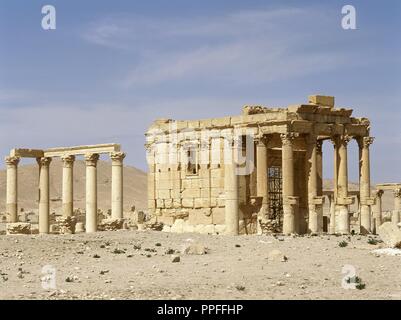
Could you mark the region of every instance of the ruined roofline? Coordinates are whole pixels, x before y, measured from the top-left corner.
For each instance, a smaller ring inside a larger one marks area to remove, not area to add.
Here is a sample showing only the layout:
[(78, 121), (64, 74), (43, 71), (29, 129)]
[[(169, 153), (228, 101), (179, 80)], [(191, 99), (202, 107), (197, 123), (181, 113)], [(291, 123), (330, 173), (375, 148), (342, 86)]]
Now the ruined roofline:
[(245, 105), (242, 109), (242, 114), (233, 116), (195, 120), (176, 120), (165, 118), (155, 120), (149, 128), (148, 133), (154, 129), (165, 131), (188, 129), (202, 129), (225, 128), (242, 126), (249, 126), (263, 124), (282, 125), (289, 124), (294, 121), (306, 121), (310, 123), (324, 123), (328, 124), (332, 123), (341, 124), (361, 125), (367, 127), (371, 125), (369, 119), (363, 117), (359, 118), (351, 117), (353, 110), (348, 108), (334, 107), (334, 97), (326, 96), (314, 95), (309, 97), (309, 102), (305, 104), (290, 105), (285, 108), (277, 107), (269, 107), (258, 105)]

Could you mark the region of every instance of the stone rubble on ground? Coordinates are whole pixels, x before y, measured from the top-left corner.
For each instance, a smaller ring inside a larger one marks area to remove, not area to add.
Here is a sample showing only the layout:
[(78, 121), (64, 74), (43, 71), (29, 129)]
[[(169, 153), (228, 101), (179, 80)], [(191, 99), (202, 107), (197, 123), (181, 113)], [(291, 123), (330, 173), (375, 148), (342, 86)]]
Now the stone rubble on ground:
[(383, 242), (388, 246), (392, 248), (401, 248), (401, 230), (398, 226), (391, 222), (384, 222), (378, 229), (378, 234)]
[(60, 216), (62, 217), (57, 217), (56, 220), (60, 234), (73, 234), (75, 233), (76, 221), (76, 217), (72, 216), (66, 216), (68, 217)]
[(7, 235), (18, 234), (31, 234), (31, 225), (30, 223), (26, 223), (19, 222), (15, 223), (7, 223), (6, 226), (6, 231)]

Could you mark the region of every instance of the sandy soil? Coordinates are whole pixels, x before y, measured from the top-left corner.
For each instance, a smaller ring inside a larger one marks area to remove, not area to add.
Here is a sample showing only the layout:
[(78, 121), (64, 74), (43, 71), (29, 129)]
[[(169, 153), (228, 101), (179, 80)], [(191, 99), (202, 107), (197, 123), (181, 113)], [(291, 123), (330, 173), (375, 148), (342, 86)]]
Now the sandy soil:
[[(29, 236), (0, 236), (0, 299), (401, 299), (401, 256), (377, 256), (370, 251), (383, 245), (367, 244), (367, 237), (355, 236), (350, 238), (330, 236), (304, 237), (240, 236), (236, 237), (193, 234), (174, 234), (152, 231), (121, 231), (92, 234)], [(189, 238), (211, 249), (207, 255), (181, 255), (180, 262), (173, 263), (171, 254), (165, 254), (168, 249), (182, 250)], [(342, 268), (346, 264), (354, 266), (357, 274), (367, 286), (362, 290), (341, 288)], [(56, 289), (46, 290), (42, 288), (42, 268), (45, 264), (56, 267)], [(267, 260), (269, 252), (277, 248), (289, 259), (285, 262)], [(343, 240), (349, 241), (348, 247), (339, 247), (338, 243)]]

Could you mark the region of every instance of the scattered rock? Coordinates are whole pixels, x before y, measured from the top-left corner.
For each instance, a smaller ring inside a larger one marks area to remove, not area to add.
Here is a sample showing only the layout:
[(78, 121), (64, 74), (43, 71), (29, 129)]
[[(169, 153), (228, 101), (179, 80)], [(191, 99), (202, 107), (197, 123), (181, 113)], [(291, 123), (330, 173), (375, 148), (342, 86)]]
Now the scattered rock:
[(99, 225), (99, 228), (97, 228), (101, 231), (113, 231), (122, 229), (124, 220), (123, 219), (109, 218), (107, 219), (103, 219)]
[(182, 251), (184, 254), (193, 255), (203, 255), (208, 253), (209, 251), (209, 249), (203, 245), (199, 243), (187, 243), (189, 244), (185, 244)]
[(85, 232), (85, 227), (83, 222), (77, 222), (75, 226), (75, 233), (80, 233)]
[(31, 225), (30, 223), (26, 223), (19, 222), (15, 223), (7, 223), (6, 226), (6, 233), (7, 235), (18, 234), (31, 234)]
[(280, 250), (274, 249), (268, 253), (268, 261), (277, 262), (284, 262), (288, 260), (288, 259)]
[(377, 249), (372, 251), (372, 252), (376, 257), (380, 257), (382, 255), (397, 256), (401, 256), (401, 249), (393, 248), (385, 248), (383, 249)]
[(69, 217), (60, 216), (62, 217), (56, 217), (56, 220), (58, 228), (60, 234), (73, 234), (75, 233), (76, 221), (77, 223), (76, 217), (72, 216), (67, 216)]
[(401, 248), (401, 230), (394, 223), (390, 222), (384, 222), (378, 229), (378, 234), (382, 240), (385, 244), (392, 248)]
[(117, 254), (122, 254), (126, 253), (126, 250), (124, 249), (115, 248), (112, 252), (112, 253)]
[(172, 257), (172, 261), (173, 263), (180, 262), (180, 256), (178, 255), (173, 255)]

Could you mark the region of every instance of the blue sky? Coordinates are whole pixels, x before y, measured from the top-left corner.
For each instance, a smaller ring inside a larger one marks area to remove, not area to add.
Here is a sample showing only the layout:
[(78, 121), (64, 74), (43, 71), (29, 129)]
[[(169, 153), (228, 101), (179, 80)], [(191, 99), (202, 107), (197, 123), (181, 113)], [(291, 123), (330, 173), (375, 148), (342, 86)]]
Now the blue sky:
[[(371, 134), (377, 138), (371, 148), (373, 182), (401, 181), (401, 110), (401, 1), (395, 1), (187, 1), (46, 1), (0, 0), (0, 152), (3, 157), (13, 147), (39, 148), (111, 142), (120, 142), (127, 153), (126, 163), (145, 169), (144, 131), (155, 118), (204, 118), (239, 114), (243, 104), (259, 104), (277, 106), (306, 102), (309, 94), (319, 93), (336, 96), (336, 105), (354, 108), (354, 115), (369, 117), (372, 123)], [(46, 31), (41, 28), (41, 7), (47, 4), (56, 6), (57, 30)], [(357, 30), (341, 29), (341, 7), (347, 3), (356, 7)], [(357, 181), (357, 147), (354, 141), (349, 148), (350, 179)], [(332, 177), (332, 145), (325, 143), (324, 177)]]

